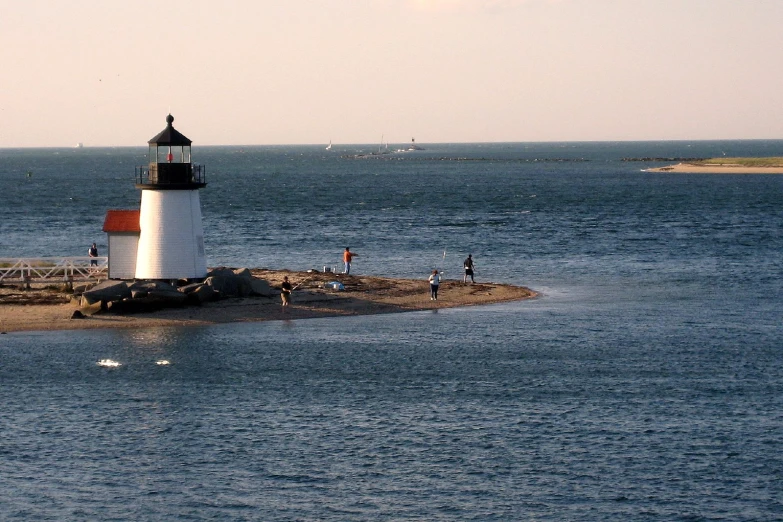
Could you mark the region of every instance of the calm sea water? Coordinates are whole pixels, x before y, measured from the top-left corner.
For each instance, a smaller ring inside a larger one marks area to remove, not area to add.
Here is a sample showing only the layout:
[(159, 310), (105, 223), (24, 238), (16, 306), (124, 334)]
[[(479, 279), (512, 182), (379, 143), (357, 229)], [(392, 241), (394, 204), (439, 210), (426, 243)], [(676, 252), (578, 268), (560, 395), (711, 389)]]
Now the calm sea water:
[[(359, 254), (352, 269), (358, 273), (423, 278), (435, 266), (458, 278), (463, 257), (474, 254), (478, 279), (524, 284), (543, 293), (540, 299), (520, 303), (393, 315), (148, 330), (4, 334), (0, 344), (0, 519), (18, 520), (783, 520), (783, 282), (783, 176), (649, 174), (640, 170), (662, 162), (626, 162), (622, 158), (781, 155), (782, 141), (425, 145), (426, 151), (363, 159), (349, 158), (373, 147), (194, 147), (194, 160), (206, 165), (209, 185), (201, 193), (209, 265), (305, 269), (337, 264), (345, 245)], [(106, 240), (101, 228), (106, 209), (138, 207), (139, 195), (133, 184), (134, 166), (146, 163), (145, 148), (0, 150), (0, 257), (83, 255), (94, 240), (105, 253)], [(103, 357), (123, 363), (113, 370), (95, 365)]]

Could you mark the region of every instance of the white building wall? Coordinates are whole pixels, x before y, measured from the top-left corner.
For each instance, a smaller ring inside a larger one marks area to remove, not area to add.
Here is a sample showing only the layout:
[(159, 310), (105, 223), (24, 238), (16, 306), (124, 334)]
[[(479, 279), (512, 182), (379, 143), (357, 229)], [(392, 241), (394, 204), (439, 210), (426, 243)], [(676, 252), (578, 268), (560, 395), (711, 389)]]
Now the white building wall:
[(136, 279), (160, 279), (203, 278), (208, 273), (203, 238), (203, 230), (199, 194), (198, 190), (142, 190), (140, 213), (140, 236), (136, 261)]
[(137, 250), (139, 239), (139, 234), (121, 233), (108, 233), (108, 277), (111, 279), (134, 279), (136, 270)]

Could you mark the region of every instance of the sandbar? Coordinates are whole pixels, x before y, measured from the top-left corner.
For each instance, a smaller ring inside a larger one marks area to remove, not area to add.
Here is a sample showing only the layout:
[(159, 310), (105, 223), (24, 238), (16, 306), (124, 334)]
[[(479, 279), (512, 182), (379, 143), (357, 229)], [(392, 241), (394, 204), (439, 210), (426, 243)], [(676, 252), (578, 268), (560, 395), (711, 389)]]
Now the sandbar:
[(783, 174), (783, 167), (779, 166), (762, 167), (727, 164), (701, 164), (680, 163), (673, 165), (648, 169), (644, 169), (644, 172), (684, 173), (723, 174)]
[[(71, 318), (79, 306), (70, 301), (70, 296), (48, 286), (23, 290), (16, 286), (0, 287), (0, 332), (42, 331), (111, 328), (140, 328), (201, 325), (380, 314), (470, 306), (535, 298), (538, 294), (530, 288), (491, 282), (464, 283), (460, 280), (445, 280), (441, 283), (437, 302), (430, 300), (428, 281), (370, 276), (282, 270), (252, 269), (253, 276), (266, 280), (277, 289), (286, 274), (294, 285), (299, 285), (293, 293), (292, 305), (283, 309), (279, 295), (268, 297), (229, 298), (199, 306), (165, 309), (150, 313), (126, 314), (101, 313), (81, 318)], [(324, 284), (334, 281), (342, 283), (344, 290), (335, 290)]]

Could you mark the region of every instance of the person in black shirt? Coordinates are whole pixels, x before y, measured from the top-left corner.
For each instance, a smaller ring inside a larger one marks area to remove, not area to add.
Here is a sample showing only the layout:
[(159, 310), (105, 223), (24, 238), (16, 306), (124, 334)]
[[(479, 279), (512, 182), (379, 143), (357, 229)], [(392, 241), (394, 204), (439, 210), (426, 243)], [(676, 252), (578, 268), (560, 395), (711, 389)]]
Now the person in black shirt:
[(281, 286), (281, 294), (282, 306), (285, 307), (289, 305), (291, 300), (291, 295), (293, 288), (289, 281), (288, 276), (285, 276), (283, 282)]
[(463, 263), (464, 265), (465, 274), (463, 279), (463, 283), (467, 283), (467, 278), (470, 277), (472, 283), (475, 283), (473, 269), (474, 271), (474, 264), (472, 258), (472, 254), (469, 254)]
[[(92, 244), (88, 251), (88, 254), (90, 258), (97, 258), (98, 256), (98, 251), (96, 243), (92, 243)], [(91, 259), (90, 264), (92, 266), (96, 266), (99, 264), (98, 263), (97, 259)]]

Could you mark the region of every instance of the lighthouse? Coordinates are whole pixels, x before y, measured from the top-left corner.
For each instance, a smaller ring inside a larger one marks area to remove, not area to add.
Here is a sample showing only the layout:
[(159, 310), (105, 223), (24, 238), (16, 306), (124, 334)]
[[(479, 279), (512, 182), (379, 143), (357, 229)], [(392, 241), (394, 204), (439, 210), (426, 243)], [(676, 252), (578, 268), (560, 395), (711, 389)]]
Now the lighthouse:
[(140, 232), (135, 263), (135, 278), (168, 280), (201, 278), (206, 277), (207, 271), (199, 190), (206, 186), (205, 169), (203, 165), (192, 165), (191, 160), (191, 141), (172, 126), (174, 119), (170, 113), (166, 119), (167, 127), (149, 141), (149, 165), (136, 168), (136, 188), (141, 190), (139, 221)]

